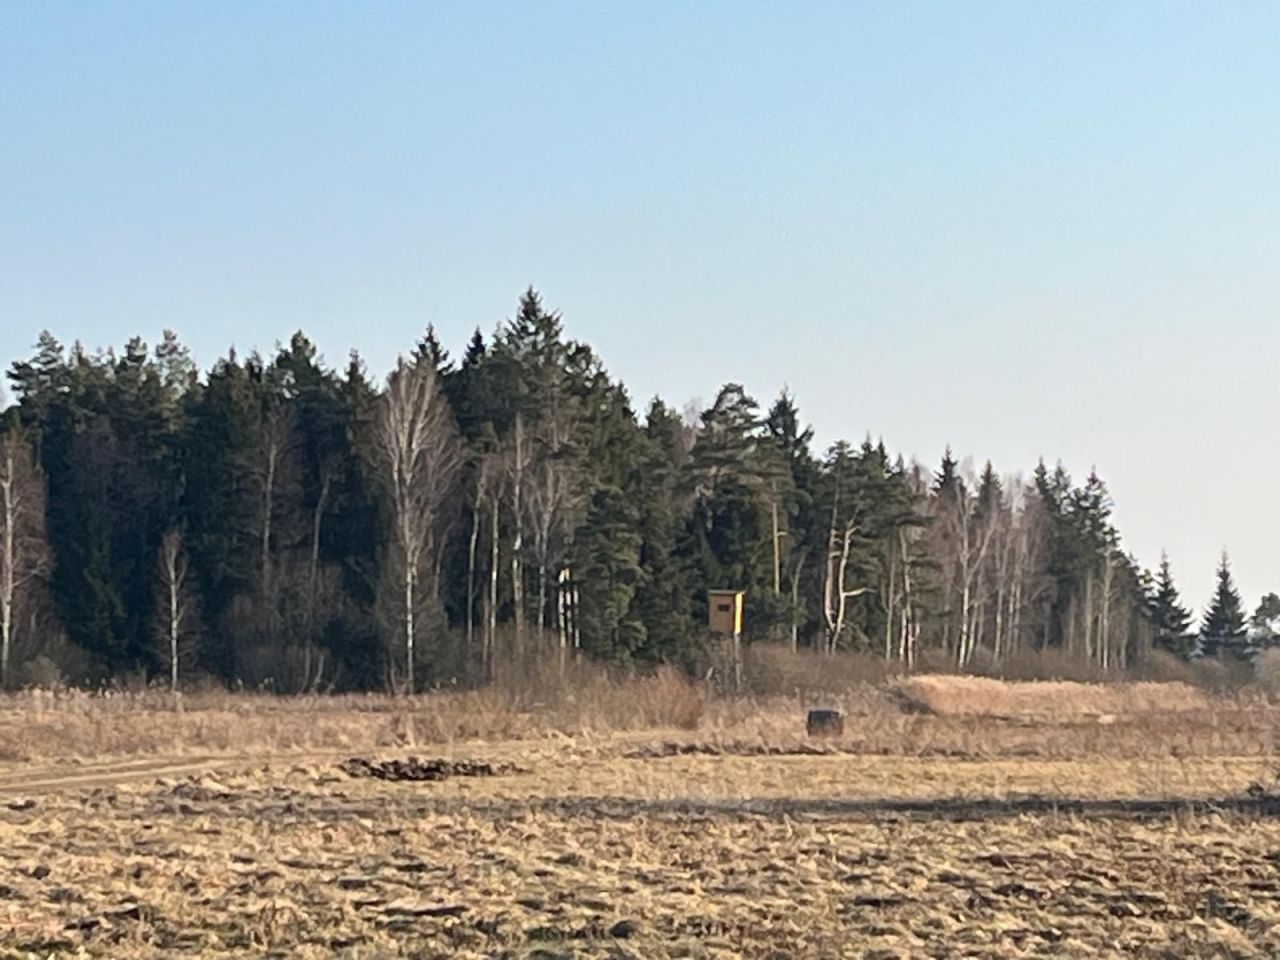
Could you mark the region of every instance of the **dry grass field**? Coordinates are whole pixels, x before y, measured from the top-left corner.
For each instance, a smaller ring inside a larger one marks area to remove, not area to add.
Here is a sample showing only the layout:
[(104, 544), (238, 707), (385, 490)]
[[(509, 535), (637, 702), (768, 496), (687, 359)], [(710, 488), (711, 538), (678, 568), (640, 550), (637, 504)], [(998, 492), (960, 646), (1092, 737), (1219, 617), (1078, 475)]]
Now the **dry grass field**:
[[(25, 694), (0, 701), (0, 957), (885, 957), (1272, 957), (1280, 954), (1280, 805), (1273, 749), (1280, 711), (1261, 700), (1212, 698), (1180, 687), (1005, 684), (939, 677), (851, 689), (838, 696), (717, 699), (670, 675), (561, 690), (539, 700), (500, 692), (439, 694), (405, 701), (374, 697), (292, 700), (242, 695), (88, 697)], [(838, 706), (847, 714), (843, 738), (811, 741), (804, 736), (804, 711), (811, 705)]]

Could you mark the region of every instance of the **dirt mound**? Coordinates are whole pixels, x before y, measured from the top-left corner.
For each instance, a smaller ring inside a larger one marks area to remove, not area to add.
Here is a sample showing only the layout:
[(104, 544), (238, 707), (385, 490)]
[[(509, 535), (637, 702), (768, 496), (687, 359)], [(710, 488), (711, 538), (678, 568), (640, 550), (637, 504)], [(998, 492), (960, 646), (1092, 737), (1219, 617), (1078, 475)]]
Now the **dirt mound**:
[(679, 756), (734, 756), (757, 757), (855, 755), (861, 752), (854, 746), (844, 746), (833, 744), (816, 745), (812, 744), (777, 745), (754, 742), (679, 742), (669, 741), (640, 747), (622, 754), (624, 759), (658, 759)]
[(365, 777), (395, 782), (437, 781), (452, 777), (487, 777), (527, 772), (512, 764), (468, 760), (422, 759), (414, 757), (381, 761), (360, 757), (353, 757), (338, 765), (345, 774), (354, 777)]

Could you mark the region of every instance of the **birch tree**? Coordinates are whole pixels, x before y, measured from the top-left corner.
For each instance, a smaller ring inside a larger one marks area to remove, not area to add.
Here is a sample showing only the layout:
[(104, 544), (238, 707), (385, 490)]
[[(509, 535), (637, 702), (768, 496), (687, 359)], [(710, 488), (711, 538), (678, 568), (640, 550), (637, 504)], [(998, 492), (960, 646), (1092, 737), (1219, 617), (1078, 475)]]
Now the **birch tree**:
[(472, 502), (470, 513), (470, 525), (467, 550), (465, 639), (469, 652), (474, 644), (475, 613), (477, 588), (476, 579), (483, 505), (488, 501), (490, 488), (493, 482), (494, 466), (493, 456), (483, 452), (475, 455), (473, 466)]
[(22, 428), (14, 423), (0, 439), (0, 687), (8, 688), (11, 680), (11, 658), (15, 625), (15, 614), (20, 598), (47, 569), (48, 548), (44, 532), (44, 481), (34, 460), (32, 448)]
[(523, 655), (525, 616), (524, 601), (524, 504), (532, 460), (530, 447), (523, 415), (517, 412), (508, 442), (506, 462), (506, 487), (511, 498), (512, 538), (510, 557), (512, 602), (516, 648), (519, 655)]
[(581, 473), (575, 460), (572, 438), (577, 419), (561, 410), (553, 410), (544, 418), (535, 437), (535, 455), (530, 467), (526, 494), (524, 498), (525, 520), (529, 528), (533, 560), (537, 567), (537, 624), (540, 632), (547, 629), (549, 575), (553, 562), (563, 554), (568, 537), (585, 505)]
[(416, 665), (424, 619), (439, 621), (441, 613), (435, 563), (447, 520), (446, 507), (462, 461), (455, 423), (442, 393), (437, 369), (428, 361), (409, 362), (401, 359), (391, 376), (375, 423), (375, 447), (390, 520), (389, 562), (382, 571), (389, 589), (394, 584), (393, 614), (394, 634), (404, 654), (406, 687), (409, 693), (416, 691)]
[(189, 664), (194, 657), (199, 633), (199, 618), (194, 580), (182, 533), (176, 528), (172, 528), (165, 533), (160, 546), (157, 565), (158, 583), (155, 625), (160, 656), (168, 671), (170, 689), (176, 691), (179, 686), (181, 665)]
[(825, 652), (834, 655), (846, 628), (849, 601), (871, 591), (867, 585), (850, 586), (849, 575), (858, 569), (855, 559), (855, 549), (862, 534), (863, 510), (852, 484), (854, 459), (848, 444), (839, 441), (832, 449), (827, 462), (832, 488), (823, 579), (823, 614), (826, 630)]
[(265, 608), (270, 609), (274, 583), (275, 563), (286, 515), (291, 519), (297, 505), (296, 444), (294, 433), (294, 418), (291, 408), (272, 399), (264, 410), (255, 443), (250, 452), (248, 471), (255, 488), (256, 497), (255, 536), (258, 548), (258, 590)]

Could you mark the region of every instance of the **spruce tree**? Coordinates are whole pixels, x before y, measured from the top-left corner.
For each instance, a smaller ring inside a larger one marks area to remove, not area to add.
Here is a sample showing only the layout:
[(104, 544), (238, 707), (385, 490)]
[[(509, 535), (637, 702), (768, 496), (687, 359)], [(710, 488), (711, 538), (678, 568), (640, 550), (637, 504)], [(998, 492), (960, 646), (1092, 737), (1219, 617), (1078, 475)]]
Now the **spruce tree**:
[(1246, 621), (1241, 598), (1233, 582), (1228, 554), (1224, 551), (1217, 572), (1217, 586), (1212, 600), (1201, 625), (1199, 641), (1199, 655), (1203, 657), (1216, 657), (1228, 655), (1244, 658), (1250, 654), (1247, 643)]
[(580, 608), (576, 610), (582, 647), (593, 656), (620, 662), (643, 657), (646, 632), (642, 623), (631, 615), (632, 603), (642, 573), (641, 562), (642, 537), (638, 530), (639, 518), (635, 500), (614, 487), (602, 487), (595, 491), (575, 538), (573, 572), (579, 586)]
[(1179, 594), (1172, 577), (1170, 563), (1166, 554), (1162, 552), (1160, 564), (1149, 601), (1149, 613), (1153, 629), (1153, 644), (1156, 648), (1185, 659), (1190, 655), (1194, 639), (1189, 631), (1192, 616), (1190, 611), (1181, 604)]
[(746, 590), (746, 611), (754, 636), (766, 635), (772, 625), (769, 614), (777, 609), (768, 601), (772, 594), (771, 517), (765, 494), (768, 487), (762, 472), (761, 440), (763, 426), (756, 403), (738, 384), (729, 383), (721, 389), (714, 404), (702, 415), (699, 433), (684, 472), (684, 491), (693, 503), (678, 552), (694, 572), (695, 596), (691, 598), (696, 615), (705, 615), (707, 589)]
[(825, 529), (815, 501), (820, 485), (820, 464), (812, 454), (813, 429), (803, 425), (793, 395), (784, 390), (769, 411), (765, 424), (777, 457), (783, 466), (782, 482), (772, 492), (780, 503), (781, 520), (778, 531), (782, 602), (788, 625), (788, 641), (794, 649), (799, 647), (802, 636), (810, 636), (817, 628), (820, 614), (814, 609), (807, 609), (806, 599), (815, 595), (820, 584)]
[(683, 440), (685, 428), (678, 415), (655, 398), (648, 411), (644, 427), (644, 459), (635, 474), (641, 543), (639, 559), (641, 574), (632, 602), (632, 617), (645, 627), (645, 639), (642, 648), (633, 652), (633, 657), (653, 662), (692, 662), (696, 652), (693, 639), (696, 635), (691, 609), (695, 588), (690, 581), (691, 567), (675, 554), (680, 525), (676, 488), (679, 466), (686, 451)]

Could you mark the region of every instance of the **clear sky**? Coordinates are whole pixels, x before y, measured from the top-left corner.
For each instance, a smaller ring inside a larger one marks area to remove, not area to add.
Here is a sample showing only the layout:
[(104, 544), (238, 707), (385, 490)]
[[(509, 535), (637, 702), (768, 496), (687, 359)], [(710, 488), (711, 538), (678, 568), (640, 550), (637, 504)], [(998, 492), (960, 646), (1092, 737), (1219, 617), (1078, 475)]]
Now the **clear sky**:
[(1280, 441), (1280, 4), (1262, 3), (294, 3), (3, 3), (0, 17), (0, 362), (28, 355), (39, 329), (100, 346), (174, 327), (206, 366), (229, 346), (268, 348), (302, 326), (335, 364), (355, 345), (379, 372), (431, 321), (456, 352), (476, 325), (491, 331), (531, 282), (642, 401), (655, 391), (679, 407), (737, 379), (764, 402), (788, 383), (824, 444), (838, 436), (882, 435), (891, 449), (934, 463), (946, 445), (1012, 473), (1060, 458), (1077, 477), (1094, 465), (1110, 484), (1125, 545), (1148, 565), (1167, 547), (1180, 585), (1197, 607), (1209, 596), (1218, 551), (1228, 547), (1247, 603), (1280, 586)]

